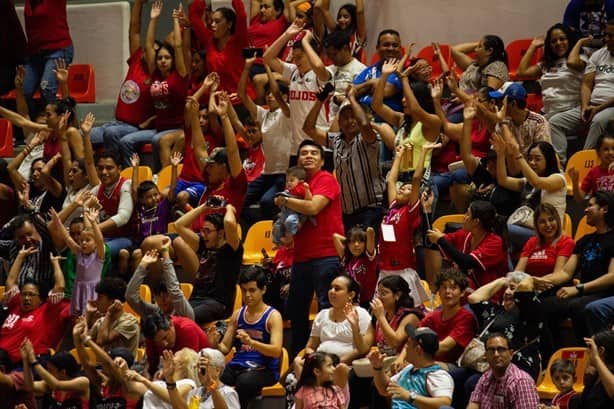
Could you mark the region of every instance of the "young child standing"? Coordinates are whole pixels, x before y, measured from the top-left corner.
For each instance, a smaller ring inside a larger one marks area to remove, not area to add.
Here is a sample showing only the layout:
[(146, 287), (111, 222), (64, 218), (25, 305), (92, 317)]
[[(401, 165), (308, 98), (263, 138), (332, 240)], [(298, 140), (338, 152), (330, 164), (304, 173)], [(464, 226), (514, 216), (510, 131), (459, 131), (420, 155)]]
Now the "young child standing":
[[(290, 237), (296, 234), (307, 217), (298, 213), (284, 206), (283, 205), (280, 214), (273, 224), (272, 231), (273, 243), (278, 245), (281, 241), (281, 237)], [(286, 190), (278, 194), (288, 197), (297, 198), (305, 200), (312, 200), (312, 195), (308, 185), (305, 181), (307, 176), (305, 170), (300, 167), (296, 166), (288, 169), (286, 176)]]
[(338, 363), (338, 358), (330, 354), (319, 352), (315, 352), (305, 357), (305, 362), (302, 373), (297, 385), (297, 391), (295, 395), (295, 409), (315, 409), (325, 407), (328, 409), (345, 409), (349, 401), (349, 388), (347, 382), (350, 367), (341, 363), (335, 364), (335, 359)]
[(597, 154), (600, 162), (599, 165), (593, 167), (586, 175), (582, 181), (579, 180), (579, 174), (577, 169), (573, 168), (569, 169), (569, 174), (572, 181), (574, 199), (579, 203), (583, 203), (587, 196), (589, 196), (599, 190), (608, 191), (614, 191), (614, 169), (611, 168), (614, 163), (614, 128), (611, 134), (607, 133), (600, 136), (597, 141), (595, 148)]
[(343, 263), (345, 272), (361, 284), (361, 289), (359, 302), (363, 308), (368, 309), (375, 292), (377, 280), (376, 270), (377, 264), (375, 246), (375, 231), (371, 226), (365, 229), (363, 225), (358, 225), (351, 228), (346, 237), (339, 234), (333, 234), (333, 241), (336, 249)]
[(412, 296), (417, 304), (421, 304), (429, 299), (421, 284), (420, 279), (416, 271), (416, 258), (414, 240), (416, 230), (420, 228), (421, 221), (420, 206), (420, 188), (426, 155), (430, 156), (430, 151), (441, 146), (441, 144), (427, 143), (422, 146), (421, 152), (410, 182), (401, 184), (397, 189), (397, 182), (403, 158), (412, 154), (412, 150), (404, 144), (397, 146), (393, 164), (388, 176), (387, 186), (388, 190), (389, 212), (384, 218), (381, 227), (379, 246), (380, 262), (380, 274), (379, 279), (389, 275), (398, 275), (402, 277), (408, 282)]
[(79, 236), (79, 244), (72, 238), (67, 230), (63, 227), (57, 214), (53, 209), (51, 212), (55, 223), (60, 223), (61, 228), (59, 229), (62, 233), (65, 244), (76, 255), (76, 273), (72, 293), (70, 309), (73, 316), (79, 316), (84, 314), (89, 301), (94, 301), (97, 297), (95, 290), (96, 284), (100, 281), (105, 260), (105, 244), (103, 236), (97, 222), (99, 213), (99, 210), (94, 208), (88, 208), (84, 210), (84, 223), (85, 227)]
[(555, 408), (560, 409), (568, 409), (570, 400), (576, 393), (573, 388), (574, 383), (576, 379), (574, 363), (566, 359), (557, 359), (552, 365), (550, 369), (550, 374), (553, 381), (559, 392), (552, 400), (551, 405), (540, 405), (539, 409), (551, 409)]

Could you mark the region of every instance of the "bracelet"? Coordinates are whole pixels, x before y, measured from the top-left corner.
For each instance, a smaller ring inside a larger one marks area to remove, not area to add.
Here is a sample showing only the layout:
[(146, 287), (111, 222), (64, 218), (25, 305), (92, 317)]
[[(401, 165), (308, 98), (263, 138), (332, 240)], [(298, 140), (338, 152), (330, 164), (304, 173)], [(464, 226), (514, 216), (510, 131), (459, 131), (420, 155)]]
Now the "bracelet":
[(40, 362), (39, 361), (35, 359), (35, 360), (30, 363), (30, 366), (33, 367), (40, 364)]
[(172, 390), (172, 389), (176, 389), (176, 382), (166, 382), (166, 385), (167, 389)]

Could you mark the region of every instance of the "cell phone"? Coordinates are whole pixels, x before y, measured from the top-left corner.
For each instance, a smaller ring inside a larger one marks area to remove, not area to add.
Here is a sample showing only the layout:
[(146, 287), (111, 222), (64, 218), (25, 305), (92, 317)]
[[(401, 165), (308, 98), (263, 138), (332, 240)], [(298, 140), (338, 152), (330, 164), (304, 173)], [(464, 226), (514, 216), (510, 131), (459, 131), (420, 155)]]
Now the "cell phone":
[(255, 56), (258, 57), (262, 57), (264, 52), (264, 48), (249, 47), (247, 48), (243, 48), (242, 53), (243, 57), (246, 58), (251, 58)]
[(334, 90), (334, 86), (331, 82), (327, 82), (322, 90), (315, 96), (321, 101), (325, 101), (328, 97), (330, 93)]

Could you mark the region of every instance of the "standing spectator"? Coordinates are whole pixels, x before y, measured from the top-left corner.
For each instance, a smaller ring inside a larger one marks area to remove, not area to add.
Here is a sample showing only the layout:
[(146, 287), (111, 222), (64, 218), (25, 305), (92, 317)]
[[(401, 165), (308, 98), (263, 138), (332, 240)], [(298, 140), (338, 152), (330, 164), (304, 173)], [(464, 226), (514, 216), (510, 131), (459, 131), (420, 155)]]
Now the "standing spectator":
[(356, 102), (355, 89), (352, 85), (348, 90), (347, 102), (339, 111), (337, 121), (338, 126), (333, 126), (326, 131), (317, 129), (316, 124), (316, 118), (323, 106), (323, 102), (319, 98), (314, 104), (303, 125), (303, 130), (318, 143), (333, 149), (333, 154), (335, 173), (341, 189), (341, 195), (344, 227), (347, 231), (356, 224), (361, 224), (375, 228), (379, 227), (383, 214), (384, 180), (379, 167), (380, 147), (378, 135), (372, 126), (361, 106)]
[[(128, 70), (120, 89), (116, 105), (115, 120), (98, 127), (91, 129), (91, 140), (94, 145), (104, 144), (107, 148), (118, 152), (122, 152), (120, 141), (126, 135), (150, 127), (154, 111), (149, 88), (150, 78), (145, 59), (145, 52), (141, 42), (141, 18), (143, 5), (146, 0), (135, 0), (131, 11), (129, 33), (129, 47), (130, 57), (127, 61)], [(130, 163), (130, 152), (122, 153), (121, 162), (123, 167), (128, 167)]]
[(567, 147), (567, 137), (574, 134), (578, 135), (580, 129), (584, 126), (588, 126), (588, 133), (584, 145), (584, 149), (594, 148), (598, 138), (605, 132), (609, 121), (614, 114), (614, 72), (612, 68), (614, 64), (614, 18), (608, 21), (605, 35), (606, 45), (593, 53), (587, 63), (580, 91), (580, 106), (558, 114), (550, 119), (552, 131), (552, 140), (559, 151), (565, 151)]
[(374, 380), (378, 393), (383, 396), (392, 397), (392, 404), (394, 408), (443, 407), (451, 403), (454, 383), (450, 376), (435, 360), (439, 345), (436, 333), (428, 328), (415, 328), (409, 324), (404, 327), (408, 337), (404, 350), (410, 365), (408, 365), (395, 375), (390, 378), (383, 370), (383, 356), (379, 350), (374, 350), (369, 353), (368, 357), (375, 372)]
[(40, 87), (41, 93), (45, 103), (55, 102), (58, 86), (54, 72), (56, 59), (63, 59), (67, 65), (72, 62), (74, 51), (73, 45), (68, 26), (66, 8), (67, 4), (66, 0), (55, 1), (51, 0), (44, 0), (38, 1), (26, 0), (24, 7), (25, 30), (28, 41), (28, 52), (24, 90), (29, 106), (29, 112), (36, 112), (33, 96), (35, 91)]
[(520, 369), (512, 362), (512, 351), (509, 341), (504, 334), (494, 333), (486, 340), (486, 358), (491, 368), (483, 374), (472, 394), (467, 409), (491, 409), (498, 408), (533, 409), (538, 407), (539, 401), (534, 380), (525, 372)]
[(349, 46), (350, 55), (359, 60), (365, 60), (365, 55), (364, 48), (367, 38), (365, 13), (364, 12), (364, 0), (355, 0), (356, 4), (348, 3), (344, 4), (339, 8), (336, 19), (333, 19), (330, 9), (330, 0), (317, 0), (314, 4), (314, 29), (317, 38), (322, 39), (327, 37), (326, 32), (330, 33), (341, 32), (348, 36), (350, 41)]
[(5, 57), (0, 64), (0, 95), (10, 91), (13, 86), (13, 79), (15, 75), (16, 67), (24, 63), (26, 55), (27, 42), (21, 24), (12, 1), (5, 1), (0, 4), (0, 54)]
[(307, 173), (308, 181), (314, 199), (310, 201), (279, 196), (274, 200), (278, 207), (285, 206), (295, 211), (315, 218), (317, 223), (306, 223), (295, 237), (295, 250), (288, 305), (289, 314), (292, 321), (292, 355), (295, 356), (306, 343), (309, 335), (309, 306), (315, 289), (317, 294), (319, 310), (328, 306), (327, 292), (331, 282), (341, 268), (333, 241), (333, 233), (343, 234), (341, 209), (340, 187), (332, 174), (322, 170), (324, 161), (323, 148), (312, 140), (305, 140), (300, 145), (298, 151), (298, 165), (303, 167)]

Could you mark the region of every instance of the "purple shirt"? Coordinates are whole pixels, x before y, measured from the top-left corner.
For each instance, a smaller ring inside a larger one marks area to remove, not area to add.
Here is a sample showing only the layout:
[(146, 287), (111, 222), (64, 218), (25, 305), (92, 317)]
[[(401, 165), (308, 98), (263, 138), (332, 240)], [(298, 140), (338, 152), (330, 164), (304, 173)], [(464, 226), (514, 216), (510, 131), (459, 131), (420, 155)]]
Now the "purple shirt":
[(143, 206), (139, 206), (138, 213), (139, 233), (141, 241), (147, 237), (157, 234), (163, 234), (167, 233), (169, 218), (170, 204), (166, 198), (164, 198), (154, 207), (146, 210)]

